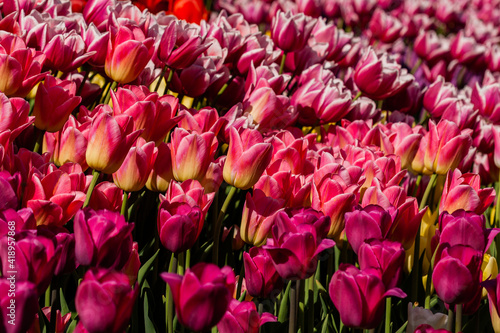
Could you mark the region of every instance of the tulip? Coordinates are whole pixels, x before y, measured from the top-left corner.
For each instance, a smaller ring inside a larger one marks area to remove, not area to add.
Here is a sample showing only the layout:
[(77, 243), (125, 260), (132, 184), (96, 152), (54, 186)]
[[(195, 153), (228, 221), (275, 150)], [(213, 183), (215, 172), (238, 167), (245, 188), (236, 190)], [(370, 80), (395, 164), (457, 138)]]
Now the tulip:
[(231, 127), (229, 131), (230, 140), (227, 157), (223, 171), (224, 180), (229, 184), (243, 190), (249, 189), (258, 181), (265, 169), (269, 164), (272, 157), (273, 149), (271, 143), (265, 143), (260, 133), (256, 130), (246, 129), (239, 134), (235, 128)]
[(81, 97), (76, 95), (76, 86), (75, 82), (64, 80), (60, 80), (50, 75), (46, 77), (44, 82), (38, 86), (35, 102), (33, 109), (33, 114), (35, 117), (35, 125), (38, 129), (45, 130), (49, 132), (56, 132), (62, 129), (72, 111), (81, 103)]
[(423, 307), (415, 306), (415, 308), (411, 302), (408, 305), (408, 321), (407, 332), (414, 332), (416, 328), (423, 325), (427, 325), (432, 327), (436, 329), (443, 329), (446, 327), (448, 316), (442, 313), (434, 313), (428, 309), (424, 309)]
[(266, 195), (261, 189), (254, 189), (254, 194), (247, 193), (245, 203), (243, 209), (241, 221), (241, 238), (248, 244), (259, 246), (265, 244), (267, 239), (270, 235), (275, 215), (284, 208), (285, 200)]
[(361, 271), (370, 268), (379, 270), (383, 282), (387, 289), (397, 287), (401, 279), (403, 266), (404, 266), (405, 254), (404, 248), (402, 247), (401, 243), (384, 240), (372, 239), (365, 242), (358, 247), (358, 258)]
[(105, 210), (95, 211), (89, 208), (85, 208), (77, 213), (74, 220), (75, 246), (75, 253), (77, 261), (82, 265), (90, 265), (96, 267), (101, 267), (119, 269), (123, 267), (129, 258), (132, 247), (132, 231), (134, 227), (134, 223), (127, 223), (124, 217), (118, 213)]
[(341, 264), (338, 271), (337, 270), (333, 276), (329, 286), (329, 294), (335, 306), (339, 312), (342, 323), (346, 326), (355, 328), (372, 329), (377, 327), (382, 318), (384, 309), (385, 297), (392, 296), (403, 298), (407, 296), (401, 289), (397, 288), (386, 289), (381, 279), (377, 273), (369, 270), (365, 270), (361, 271), (355, 267), (349, 264)]
[(453, 171), (448, 171), (439, 207), (439, 211), (442, 212), (446, 211), (450, 214), (460, 209), (467, 211), (471, 211), (477, 214), (483, 214), (488, 207), (495, 201), (495, 192), (493, 188), (487, 188), (481, 189), (479, 175), (469, 173), (463, 174), (457, 169)]
[(330, 224), (330, 218), (321, 214), (311, 209), (305, 209), (300, 211), (290, 213), (294, 215), (290, 218), (284, 211), (278, 213), (275, 218), (275, 223), (272, 229), (273, 238), (273, 242), (263, 247), (269, 254), (274, 262), (276, 270), (283, 279), (299, 280), (307, 278), (313, 275), (317, 268), (318, 256), (322, 251), (331, 248), (336, 244), (332, 239), (324, 239), (328, 232)]
[(214, 264), (198, 263), (186, 271), (184, 276), (172, 273), (163, 273), (159, 276), (170, 286), (172, 293), (178, 319), (181, 324), (194, 331), (207, 331), (221, 320), (229, 306), (235, 286), (235, 277), (231, 268), (227, 265), (221, 269)]
[(419, 149), (412, 164), (412, 168), (417, 172), (422, 173), (430, 173), (445, 174), (450, 170), (455, 169), (463, 158), (467, 155), (470, 146), (472, 142), (471, 137), (465, 133), (461, 133), (456, 124), (446, 120), (442, 120), (436, 125), (431, 119), (429, 122), (429, 131), (422, 139), (420, 143)]
[(466, 37), (463, 31), (460, 31), (451, 42), (450, 47), (451, 55), (461, 63), (466, 65), (470, 65), (473, 63), (478, 61), (482, 58), (484, 58), (484, 54), (487, 48), (484, 45), (477, 43), (473, 37)]
[(9, 231), (12, 231), (12, 227), (14, 227), (16, 233), (23, 230), (34, 229), (36, 228), (36, 222), (32, 210), (28, 208), (24, 208), (17, 211), (11, 208), (9, 208), (0, 210), (0, 238), (6, 235), (8, 235)]
[(419, 325), (415, 330), (414, 333), (450, 333), (452, 332), (445, 329), (434, 329), (431, 325), (425, 324), (421, 324), (423, 325)]
[(484, 117), (489, 119), (492, 123), (496, 124), (500, 124), (500, 110), (499, 106), (500, 100), (500, 84), (493, 84), (484, 86), (481, 88), (477, 82), (472, 89), (471, 97), (471, 101), (475, 108), (479, 110), (479, 114)]
[(119, 169), (113, 174), (113, 180), (118, 187), (127, 192), (138, 191), (143, 188), (146, 183), (153, 166), (153, 153), (156, 145), (151, 141), (146, 143), (144, 139), (141, 140), (138, 140), (136, 146), (131, 148)]
[(176, 128), (172, 134), (171, 152), (172, 164), (172, 170), (174, 178), (179, 181), (184, 181), (190, 179), (202, 180), (209, 166), (213, 159), (217, 146), (217, 140), (214, 133), (208, 132), (201, 134), (191, 133), (181, 128)]
[(386, 13), (384, 10), (377, 8), (373, 14), (369, 24), (369, 30), (370, 30), (372, 39), (379, 40), (384, 43), (393, 43), (400, 37), (400, 33), (403, 27), (400, 21), (395, 17), (391, 15)]
[(110, 270), (93, 268), (86, 273), (82, 281), (78, 287), (75, 300), (75, 305), (79, 315), (80, 322), (89, 333), (100, 332), (107, 332), (114, 333), (123, 332), (127, 326), (133, 310), (135, 301), (139, 293), (138, 285), (131, 287), (129, 279), (126, 274)]
[(217, 325), (217, 327), (220, 333), (258, 333), (260, 326), (267, 322), (275, 322), (277, 319), (273, 314), (267, 313), (258, 314), (255, 303), (248, 301), (239, 302), (238, 300), (232, 299), (229, 305), (229, 307), (225, 315)]
[(18, 136), (21, 132), (32, 124), (34, 120), (34, 117), (30, 117), (29, 114), (30, 107), (28, 102), (22, 98), (18, 98), (14, 97), (9, 99), (4, 93), (0, 93), (0, 120), (0, 132), (7, 130), (12, 131), (11, 138), (13, 139)]
[[(26, 332), (30, 327), (35, 318), (37, 312), (38, 306), (36, 290), (36, 286), (32, 283), (27, 281), (18, 281), (9, 279), (9, 275), (5, 275), (0, 280), (0, 312), (2, 316), (2, 320), (0, 322), (0, 331), (8, 333), (19, 333)], [(15, 290), (15, 295), (13, 295), (12, 290)]]
[(179, 253), (185, 251), (194, 245), (202, 229), (205, 215), (201, 212), (200, 207), (191, 207), (189, 204), (180, 202), (175, 203), (171, 203), (166, 200), (161, 203), (158, 213), (157, 222), (158, 232), (162, 245), (170, 251), (175, 253)]
[(432, 64), (436, 63), (439, 59), (444, 59), (449, 52), (449, 43), (448, 39), (443, 37), (439, 37), (435, 30), (427, 30), (425, 31), (421, 31), (415, 40), (414, 45), (414, 49), (416, 54), (421, 58)]
[(83, 65), (95, 52), (86, 52), (86, 46), (84, 41), (81, 36), (73, 30), (69, 32), (61, 34), (57, 34), (50, 39), (45, 45), (43, 49), (43, 52), (46, 56), (45, 66), (51, 70), (65, 72), (70, 72)]
[(480, 280), (481, 265), (483, 252), (464, 245), (457, 245), (449, 247), (445, 247), (440, 254), (436, 255), (436, 262), (432, 276), (433, 283), (437, 294), (444, 302), (451, 305), (464, 303), (473, 298), (480, 288), (479, 284)]
[(169, 185), (168, 189), (165, 195), (166, 196), (160, 195), (160, 201), (166, 200), (172, 203), (178, 202), (187, 203), (192, 207), (196, 206), (200, 208), (205, 216), (206, 215), (210, 206), (214, 199), (215, 193), (206, 193), (204, 187), (196, 180), (189, 180), (185, 181), (180, 184), (174, 180), (172, 180)]
[(491, 322), (495, 333), (500, 332), (500, 327), (499, 304), (500, 306), (498, 297), (500, 289), (499, 278), (493, 278), (495, 279), (488, 280), (482, 283), (482, 286), (486, 289), (488, 293), (489, 309), (491, 318)]
[(243, 252), (243, 260), (245, 271), (246, 286), (249, 294), (254, 297), (261, 297), (266, 298), (270, 296), (273, 297), (272, 293), (276, 292), (277, 290), (281, 290), (283, 284), (283, 280), (276, 270), (271, 257), (266, 250), (261, 247), (252, 247), (249, 252)]
[(167, 189), (170, 182), (174, 177), (173, 175), (172, 168), (171, 154), (170, 147), (165, 143), (163, 141), (153, 153), (153, 157), (154, 163), (150, 174), (146, 183), (146, 186), (149, 190), (157, 192), (165, 192)]
[(354, 74), (354, 81), (361, 92), (372, 99), (380, 100), (394, 95), (408, 86), (414, 79), (412, 75), (407, 73), (405, 69), (401, 69), (401, 66), (397, 63), (385, 53), (379, 58), (371, 48), (366, 51), (356, 67)]
[(115, 212), (120, 212), (122, 204), (123, 196), (123, 191), (111, 182), (104, 181), (97, 184), (93, 191), (92, 196), (89, 203), (89, 207), (96, 211), (101, 210), (107, 210)]
[(103, 107), (98, 115), (94, 119), (91, 124), (88, 136), (88, 142), (86, 154), (87, 164), (92, 168), (107, 174), (111, 174), (117, 171), (120, 167), (128, 152), (135, 141), (142, 131), (133, 131), (133, 126), (132, 117), (124, 115), (113, 116), (109, 113), (103, 110), (106, 107)]
[(323, 20), (318, 20), (318, 21), (312, 33), (316, 42), (321, 43), (328, 43), (327, 51), (327, 55), (326, 60), (338, 62), (343, 59), (352, 47), (351, 43), (356, 42), (353, 39), (353, 32), (348, 33), (341, 29), (339, 29), (331, 23), (325, 24)]
[[(4, 236), (0, 243), (0, 256), (2, 263), (2, 276), (7, 277), (14, 277), (16, 285), (22, 281), (27, 281), (32, 282), (35, 286), (34, 290), (38, 296), (42, 295), (46, 290), (50, 284), (61, 256), (62, 247), (57, 246), (55, 239), (42, 235), (38, 235), (34, 232), (25, 231), (14, 236), (14, 244)], [(13, 246), (15, 255), (15, 272), (12, 272), (12, 267), (8, 260), (8, 252), (12, 253), (12, 249), (8, 249), (8, 245)]]
[(153, 46), (154, 42), (153, 38), (147, 38), (139, 27), (129, 28), (121, 25), (118, 29), (112, 26), (110, 28), (110, 37), (108, 45), (108, 50), (105, 62), (105, 72), (113, 81), (123, 84), (128, 83), (136, 79), (143, 70), (153, 54)]
[[(66, 315), (62, 316), (60, 310), (56, 310), (55, 321), (55, 333), (64, 333), (67, 325), (68, 325), (71, 319), (71, 313), (67, 313)], [(26, 333), (37, 333), (40, 331), (39, 322), (39, 316), (37, 313), (35, 322), (31, 329)], [(45, 307), (40, 310), (50, 323), (51, 321), (51, 306)]]
[(286, 12), (279, 11), (273, 19), (271, 27), (271, 36), (275, 45), (286, 53), (290, 52), (299, 51), (305, 47), (313, 29), (316, 23), (316, 20), (310, 18), (302, 13), (294, 15), (290, 12)]

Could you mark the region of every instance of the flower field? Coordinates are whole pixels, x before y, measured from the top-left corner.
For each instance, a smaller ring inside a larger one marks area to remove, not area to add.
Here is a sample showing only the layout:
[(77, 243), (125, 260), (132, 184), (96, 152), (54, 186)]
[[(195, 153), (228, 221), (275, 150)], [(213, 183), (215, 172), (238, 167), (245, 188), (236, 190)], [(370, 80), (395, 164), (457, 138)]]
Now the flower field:
[(250, 333), (500, 332), (500, 281), (497, 277), (500, 252), (500, 105), (500, 0), (134, 0), (1, 0), (0, 13), (0, 333), (88, 332), (93, 333), (191, 332)]

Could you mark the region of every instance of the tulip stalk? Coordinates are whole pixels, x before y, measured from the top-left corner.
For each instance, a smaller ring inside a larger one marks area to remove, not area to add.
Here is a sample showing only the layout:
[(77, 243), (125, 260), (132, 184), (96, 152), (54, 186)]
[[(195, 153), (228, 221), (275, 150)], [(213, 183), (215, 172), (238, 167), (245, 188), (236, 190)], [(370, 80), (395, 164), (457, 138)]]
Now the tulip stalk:
[(103, 104), (108, 104), (111, 98), (111, 91), (114, 90), (112, 91), (116, 90), (116, 88), (118, 84), (116, 81), (113, 81), (108, 91), (107, 92), (106, 96), (104, 100)]
[[(166, 303), (165, 307), (166, 311), (166, 320), (167, 332), (169, 333), (173, 333), (174, 331), (173, 314), (173, 296), (169, 286), (167, 282), (166, 287)], [(177, 269), (177, 258), (175, 254), (176, 253), (172, 253), (168, 271), (169, 273), (173, 273), (178, 270)]]
[(127, 211), (128, 193), (127, 191), (123, 191), (123, 197), (121, 209), (120, 213), (123, 217), (124, 215), (125, 220), (128, 221)]
[(100, 175), (100, 172), (94, 169), (93, 168), (92, 175), (92, 179), (88, 189), (87, 192), (85, 201), (82, 207), (83, 208), (87, 207), (90, 201), (92, 193)]
[(41, 153), (41, 151), (43, 144), (43, 139), (45, 131), (37, 128), (36, 126), (35, 129), (35, 135), (36, 139), (35, 144), (33, 151), (36, 153)]
[(280, 75), (283, 74), (285, 64), (286, 60), (287, 54), (285, 51), (282, 56), (280, 66), (279, 73)]
[(298, 330), (296, 330), (297, 320), (297, 296), (298, 292), (297, 288), (299, 285), (299, 281), (301, 280), (297, 280), (295, 284), (290, 290), (290, 294), (289, 298), (290, 302), (289, 326), (289, 328), (288, 333), (294, 333)]
[(225, 216), (226, 212), (233, 197), (236, 192), (237, 188), (233, 186), (234, 187), (231, 187), (230, 191), (225, 200), (222, 207), (217, 219), (214, 229), (214, 235), (213, 260), (214, 264), (218, 265), (219, 250), (220, 234), (221, 229), (223, 220)]
[(392, 302), (392, 298), (390, 297), (386, 297), (386, 304), (385, 323), (385, 333), (390, 333), (391, 331), (391, 316)]
[(455, 333), (458, 333), (462, 331), (462, 314), (463, 306), (462, 304), (458, 304), (454, 307), (456, 308), (455, 317)]

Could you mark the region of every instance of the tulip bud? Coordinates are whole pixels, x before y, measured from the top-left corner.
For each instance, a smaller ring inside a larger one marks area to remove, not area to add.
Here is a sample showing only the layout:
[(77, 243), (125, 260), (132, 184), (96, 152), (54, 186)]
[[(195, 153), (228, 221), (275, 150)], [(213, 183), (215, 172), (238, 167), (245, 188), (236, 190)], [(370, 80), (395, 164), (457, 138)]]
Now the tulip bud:
[(250, 295), (254, 297), (261, 297), (268, 298), (274, 292), (281, 289), (283, 284), (283, 280), (276, 270), (271, 257), (262, 247), (252, 247), (249, 252), (243, 252), (243, 261), (245, 269), (246, 283), (247, 290)]

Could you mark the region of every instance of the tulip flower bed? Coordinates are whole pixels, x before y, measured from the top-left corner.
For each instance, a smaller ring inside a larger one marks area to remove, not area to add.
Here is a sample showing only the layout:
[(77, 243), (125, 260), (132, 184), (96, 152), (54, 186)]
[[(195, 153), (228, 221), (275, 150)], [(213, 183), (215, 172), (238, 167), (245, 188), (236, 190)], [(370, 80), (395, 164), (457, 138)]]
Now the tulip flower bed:
[(2, 0), (0, 28), (0, 332), (253, 332), (500, 332), (500, 284), (497, 261), (500, 254), (500, 104), (500, 0), (220, 0), (206, 3), (196, 0), (163, 1), (71, 0)]

